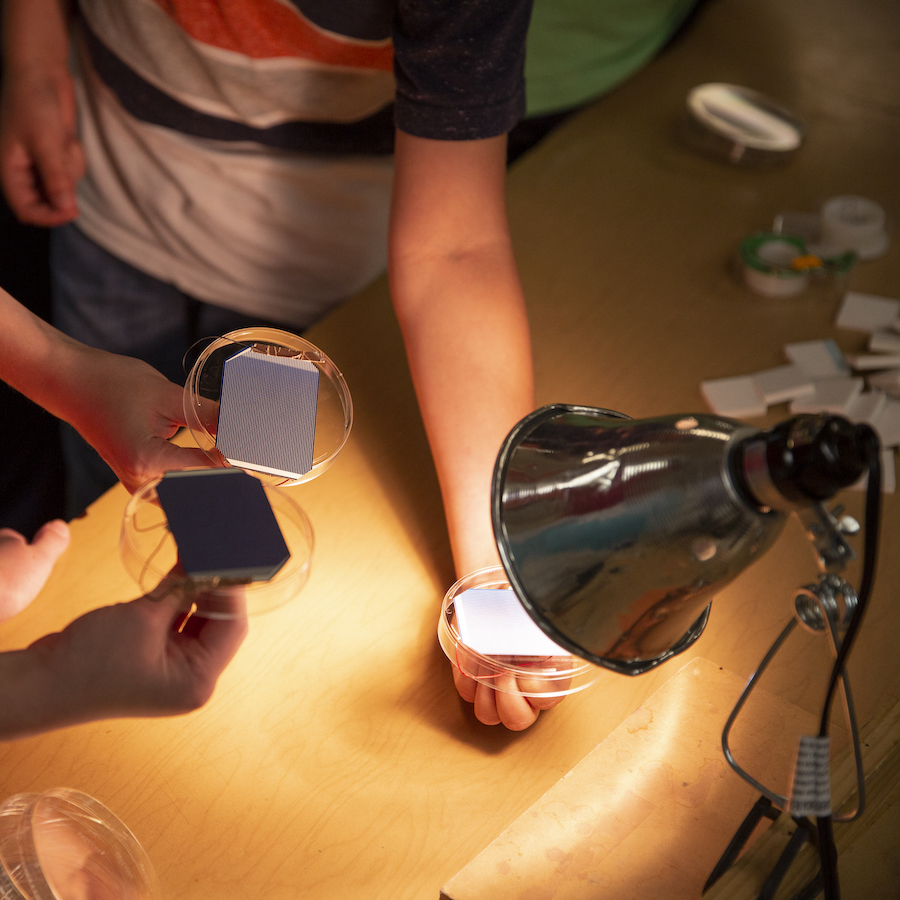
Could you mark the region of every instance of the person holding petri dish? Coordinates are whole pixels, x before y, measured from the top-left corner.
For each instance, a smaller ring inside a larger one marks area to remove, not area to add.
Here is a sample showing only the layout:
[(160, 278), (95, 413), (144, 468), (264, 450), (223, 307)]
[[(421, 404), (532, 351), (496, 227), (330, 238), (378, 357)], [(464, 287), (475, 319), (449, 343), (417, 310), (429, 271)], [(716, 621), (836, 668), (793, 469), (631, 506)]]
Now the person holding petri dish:
[[(237, 611), (243, 602), (241, 594), (234, 595), (237, 616), (224, 620), (195, 617), (186, 618), (179, 598), (160, 589), (155, 595), (95, 609), (74, 620), (60, 632), (44, 636), (24, 649), (0, 653), (0, 740), (21, 737), (64, 726), (105, 718), (172, 715), (196, 710), (210, 698), (220, 673), (232, 658), (246, 634), (246, 618)], [(55, 562), (69, 544), (69, 531), (65, 523), (55, 519), (42, 527), (30, 543), (11, 529), (0, 529), (0, 622), (25, 609), (41, 589)]]
[[(497, 563), (489, 512), (489, 488), (494, 459), (505, 434), (534, 405), (529, 328), (509, 232), (505, 203), (506, 134), (524, 112), (524, 51), (531, 1), (448, 3), (317, 2), (216, 4), (38, 0), (11, 0), (4, 4), (4, 93), (0, 172), (9, 205), (22, 221), (54, 228), (51, 244), (56, 325), (82, 343), (142, 358), (173, 379), (156, 357), (183, 357), (182, 325), (222, 309), (251, 326), (271, 321), (298, 332), (388, 268), (392, 296), (439, 481), (458, 575)], [(527, 728), (538, 712), (519, 696), (510, 709), (488, 689), (489, 704), (475, 704), (481, 720)], [(93, 444), (96, 436), (82, 420), (81, 435)]]
[[(223, 620), (192, 616), (186, 621), (179, 597), (162, 593), (95, 609), (74, 620), (60, 632), (44, 636), (24, 649), (0, 653), (0, 740), (21, 737), (64, 726), (106, 718), (173, 715), (196, 710), (210, 698), (220, 673), (232, 658), (246, 634), (246, 618), (240, 615)], [(0, 529), (0, 618), (25, 606), (69, 541), (66, 525), (57, 519), (42, 527), (30, 544), (10, 529)]]
[(167, 441), (185, 424), (181, 388), (167, 380), (151, 366), (139, 360), (91, 348), (67, 336), (26, 309), (7, 292), (0, 287), (0, 379), (72, 427), (92, 445), (130, 492), (166, 470), (208, 465), (208, 459), (199, 449), (179, 447)]
[[(209, 699), (219, 675), (242, 643), (247, 627), (242, 594), (234, 594), (235, 617), (225, 620), (185, 618), (180, 600), (162, 588), (144, 598), (91, 610), (58, 633), (46, 635), (25, 649), (0, 653), (0, 739), (9, 739), (71, 724), (112, 717), (170, 715), (194, 710)], [(181, 391), (144, 363), (85, 347), (65, 336), (24, 309), (7, 292), (0, 290), (0, 377), (29, 397), (77, 426), (98, 445), (112, 467), (132, 490), (159, 470), (203, 464), (206, 460), (201, 451), (177, 448), (166, 440), (181, 423)], [(44, 525), (30, 542), (10, 528), (0, 529), (0, 622), (13, 617), (32, 602), (70, 541), (67, 523), (56, 519)], [(145, 403), (134, 403), (134, 396), (143, 396)]]
[[(532, 0), (400, 3), (322, 2), (198, 4), (190, 2), (10, 0), (4, 5), (5, 72), (0, 174), (9, 205), (23, 222), (55, 227), (52, 242), (55, 322), (84, 343), (147, 360), (169, 378), (177, 378), (186, 333), (214, 336), (238, 326), (272, 322), (299, 332), (388, 267), (392, 296), (441, 489), (456, 572), (460, 576), (497, 563), (489, 512), (489, 488), (494, 459), (506, 432), (534, 406), (529, 330), (505, 210), (506, 135), (525, 112), (524, 62)], [(457, 685), (482, 722), (522, 729), (533, 723), (539, 711), (523, 697), (476, 686), (456, 674)], [(565, 57), (592, 4), (583, 0), (565, 7), (566, 31), (538, 10), (541, 34), (551, 34), (550, 55), (563, 45)], [(76, 434), (66, 433), (70, 470), (86, 474), (76, 505), (83, 507), (112, 482), (95, 479)], [(535, 112), (578, 104), (598, 88), (592, 78), (572, 89), (546, 91)], [(660, 12), (662, 32), (681, 13)]]

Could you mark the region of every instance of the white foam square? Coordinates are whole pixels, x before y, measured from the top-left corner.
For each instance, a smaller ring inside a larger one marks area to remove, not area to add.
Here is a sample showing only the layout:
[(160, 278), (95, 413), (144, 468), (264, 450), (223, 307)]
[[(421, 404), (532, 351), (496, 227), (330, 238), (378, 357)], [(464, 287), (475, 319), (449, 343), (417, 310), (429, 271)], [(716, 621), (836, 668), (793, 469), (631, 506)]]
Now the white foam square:
[(873, 332), (890, 327), (900, 316), (900, 300), (856, 292), (847, 292), (841, 304), (835, 321), (836, 327), (852, 330)]
[(824, 378), (846, 374), (849, 370), (835, 341), (831, 339), (824, 339), (787, 344), (784, 348), (787, 359), (804, 370), (813, 378)]
[(847, 411), (847, 418), (853, 423), (865, 423), (872, 426), (886, 405), (887, 397), (882, 391), (867, 391), (860, 395)]
[(879, 414), (871, 424), (878, 434), (881, 440), (882, 446), (886, 448), (900, 446), (900, 400), (888, 397), (885, 404)]
[(900, 392), (900, 369), (893, 369), (874, 373), (867, 376), (867, 380), (870, 388), (885, 391), (887, 394), (897, 396)]
[(548, 637), (531, 618), (511, 589), (476, 589), (466, 590), (453, 600), (462, 643), (479, 653), (486, 655), (550, 656), (571, 656), (569, 652), (559, 646)]
[(767, 407), (765, 397), (752, 376), (737, 376), (703, 381), (700, 386), (704, 399), (712, 411), (719, 415), (741, 418), (746, 417), (756, 417), (765, 415)]
[(850, 354), (845, 357), (852, 369), (859, 371), (874, 371), (900, 367), (900, 354), (876, 353), (869, 354)]
[(828, 378), (818, 379), (815, 383), (815, 391), (812, 395), (792, 401), (790, 408), (791, 413), (809, 413), (824, 412), (840, 415), (846, 415), (863, 390), (864, 382), (862, 378), (858, 377), (837, 376)]
[(868, 349), (873, 352), (884, 353), (900, 353), (900, 334), (892, 331), (882, 331), (873, 332), (868, 343)]
[(793, 363), (757, 372), (751, 376), (754, 380), (764, 396), (765, 402), (769, 405), (785, 402), (813, 394), (815, 389), (813, 379), (801, 368)]

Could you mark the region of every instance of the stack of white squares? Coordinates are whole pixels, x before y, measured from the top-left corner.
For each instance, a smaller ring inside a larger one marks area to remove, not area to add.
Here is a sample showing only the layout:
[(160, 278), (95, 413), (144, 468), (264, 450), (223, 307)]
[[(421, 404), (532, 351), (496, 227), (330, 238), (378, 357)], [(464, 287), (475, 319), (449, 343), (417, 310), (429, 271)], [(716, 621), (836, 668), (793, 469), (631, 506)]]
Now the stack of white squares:
[(763, 416), (771, 405), (788, 402), (791, 414), (825, 412), (843, 416), (852, 422), (869, 424), (880, 436), (882, 447), (883, 486), (886, 493), (895, 491), (894, 451), (900, 444), (900, 301), (856, 292), (850, 292), (844, 297), (835, 322), (838, 328), (869, 333), (868, 353), (844, 355), (833, 340), (816, 340), (787, 344), (784, 349), (788, 364), (744, 376), (709, 380), (701, 383), (701, 391), (709, 407), (717, 414), (741, 419)]

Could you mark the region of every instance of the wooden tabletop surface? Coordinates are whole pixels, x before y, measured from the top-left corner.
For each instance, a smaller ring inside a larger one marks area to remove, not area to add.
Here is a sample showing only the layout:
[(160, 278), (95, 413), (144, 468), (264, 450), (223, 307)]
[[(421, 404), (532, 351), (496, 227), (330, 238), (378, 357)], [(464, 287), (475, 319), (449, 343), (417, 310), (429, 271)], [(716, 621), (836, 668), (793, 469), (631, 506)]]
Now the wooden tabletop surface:
[[(204, 709), (181, 718), (98, 722), (0, 746), (0, 796), (66, 786), (94, 795), (130, 826), (150, 856), (169, 900), (269, 898), (434, 900), (445, 883), (673, 676), (686, 657), (638, 679), (606, 675), (519, 734), (480, 725), (457, 696), (435, 634), (441, 597), (453, 579), (438, 490), (383, 278), (307, 334), (344, 371), (357, 414), (351, 438), (331, 470), (294, 493), (314, 524), (317, 542), (311, 579), (293, 603), (252, 619), (249, 636)], [(834, 329), (840, 289), (823, 285), (791, 299), (765, 299), (747, 291), (731, 268), (739, 242), (784, 210), (816, 210), (826, 197), (852, 193), (876, 199), (895, 217), (900, 209), (900, 74), (895, 52), (900, 12), (895, 0), (757, 1), (711, 0), (679, 42), (624, 86), (579, 114), (510, 171), (510, 215), (532, 322), (539, 403), (567, 402), (617, 409), (634, 417), (705, 410), (698, 384), (704, 379), (749, 373), (781, 364), (786, 342), (833, 337), (845, 351), (862, 349), (864, 335)], [(799, 525), (791, 521), (774, 549), (717, 597), (707, 631), (690, 652), (745, 679), (789, 617), (794, 588), (815, 579), (815, 560)], [(709, 80), (733, 82), (767, 92), (794, 110), (807, 126), (806, 142), (791, 161), (769, 170), (740, 167), (701, 155), (681, 140), (678, 125), (688, 89)], [(0, 649), (17, 648), (96, 606), (136, 594), (117, 552), (126, 493), (116, 487), (73, 524), (73, 543), (33, 607), (0, 629)], [(875, 723), (900, 697), (897, 537), (900, 503), (887, 495), (877, 590), (850, 665), (860, 722)], [(767, 689), (812, 714), (818, 710), (829, 660), (826, 642), (798, 634), (792, 649), (773, 665)], [(857, 266), (846, 289), (900, 297), (900, 248), (896, 241), (886, 255)], [(849, 491), (839, 499), (858, 516), (863, 495)], [(760, 425), (788, 418), (787, 407), (776, 407)]]

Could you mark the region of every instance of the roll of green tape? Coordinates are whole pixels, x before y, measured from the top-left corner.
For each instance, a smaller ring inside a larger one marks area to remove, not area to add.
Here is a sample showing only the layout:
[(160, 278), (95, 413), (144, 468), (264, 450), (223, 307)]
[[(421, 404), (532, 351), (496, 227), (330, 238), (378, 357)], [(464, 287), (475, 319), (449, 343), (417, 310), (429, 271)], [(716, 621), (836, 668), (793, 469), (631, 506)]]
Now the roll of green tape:
[(743, 241), (740, 247), (740, 254), (745, 282), (755, 292), (766, 296), (779, 297), (793, 296), (806, 288), (809, 280), (809, 269), (817, 264), (821, 266), (821, 261), (808, 257), (805, 243), (801, 238), (791, 235), (766, 232), (753, 234)]

